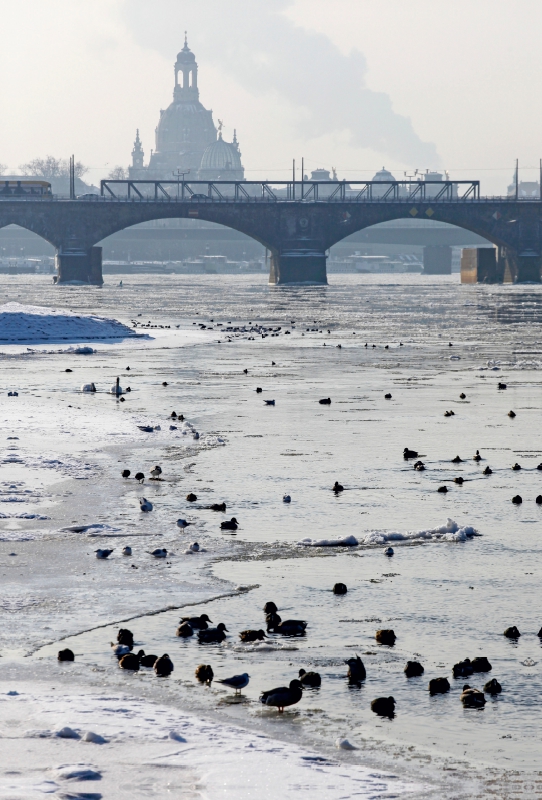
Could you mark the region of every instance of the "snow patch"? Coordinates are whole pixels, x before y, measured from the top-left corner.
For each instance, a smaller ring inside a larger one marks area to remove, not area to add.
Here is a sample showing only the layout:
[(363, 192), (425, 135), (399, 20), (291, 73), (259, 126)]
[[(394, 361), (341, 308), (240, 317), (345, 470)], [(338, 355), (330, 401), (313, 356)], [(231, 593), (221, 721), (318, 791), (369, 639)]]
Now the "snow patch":
[[(0, 306), (0, 342), (11, 344), (49, 342), (137, 338), (141, 336), (127, 326), (114, 319), (82, 315), (67, 310), (21, 304), (16, 302), (10, 302)], [(77, 354), (90, 354), (91, 347), (72, 350)]]

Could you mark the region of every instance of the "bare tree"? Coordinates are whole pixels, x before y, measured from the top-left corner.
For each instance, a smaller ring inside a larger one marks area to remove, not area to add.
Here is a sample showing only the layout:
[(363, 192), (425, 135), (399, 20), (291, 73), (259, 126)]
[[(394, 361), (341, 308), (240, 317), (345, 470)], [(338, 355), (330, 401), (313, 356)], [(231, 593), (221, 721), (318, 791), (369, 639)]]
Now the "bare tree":
[[(23, 175), (32, 176), (39, 176), (48, 179), (59, 177), (69, 177), (69, 159), (60, 159), (49, 155), (44, 158), (37, 158), (27, 163), (20, 165), (20, 169)], [(82, 162), (75, 162), (75, 177), (80, 178), (89, 170)]]
[(8, 169), (7, 165), (0, 163), (0, 175), (3, 175), (6, 171)]
[(108, 178), (114, 180), (125, 180), (129, 178), (128, 169), (121, 166), (117, 165), (109, 172)]

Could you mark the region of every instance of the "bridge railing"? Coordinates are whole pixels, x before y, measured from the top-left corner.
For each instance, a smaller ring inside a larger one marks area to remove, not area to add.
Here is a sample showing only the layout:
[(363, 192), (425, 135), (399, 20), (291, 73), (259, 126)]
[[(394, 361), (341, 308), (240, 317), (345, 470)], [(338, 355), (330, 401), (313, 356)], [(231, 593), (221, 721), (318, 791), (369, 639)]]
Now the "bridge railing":
[(429, 202), (433, 203), (474, 200), (480, 200), (480, 181), (349, 181), (211, 181), (106, 179), (101, 181), (101, 197), (112, 201), (173, 202), (253, 203), (260, 202), (356, 202)]

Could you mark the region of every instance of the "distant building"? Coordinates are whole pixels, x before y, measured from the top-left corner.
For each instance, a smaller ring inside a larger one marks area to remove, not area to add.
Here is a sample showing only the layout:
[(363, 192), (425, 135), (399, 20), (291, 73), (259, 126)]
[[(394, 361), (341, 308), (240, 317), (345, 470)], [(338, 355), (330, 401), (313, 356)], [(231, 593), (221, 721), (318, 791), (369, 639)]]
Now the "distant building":
[(211, 110), (207, 110), (199, 101), (198, 68), (195, 56), (189, 48), (185, 37), (184, 47), (179, 53), (174, 67), (175, 81), (172, 104), (160, 113), (160, 119), (156, 129), (156, 149), (152, 151), (148, 166), (144, 165), (144, 153), (138, 130), (132, 152), (132, 164), (129, 168), (129, 178), (134, 179), (149, 179), (162, 180), (171, 179), (180, 172), (189, 173), (187, 180), (244, 180), (244, 170), (235, 131), (232, 142), (226, 142), (222, 135), (222, 123), (215, 127)]

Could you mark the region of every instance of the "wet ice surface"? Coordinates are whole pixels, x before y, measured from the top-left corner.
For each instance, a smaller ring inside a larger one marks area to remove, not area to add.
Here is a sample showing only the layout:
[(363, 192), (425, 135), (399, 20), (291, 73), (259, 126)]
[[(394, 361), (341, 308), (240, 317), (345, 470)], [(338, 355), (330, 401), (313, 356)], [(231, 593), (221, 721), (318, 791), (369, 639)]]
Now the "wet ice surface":
[[(451, 279), (332, 276), (328, 289), (269, 290), (258, 277), (230, 278), (215, 292), (217, 277), (138, 277), (100, 290), (43, 286), (38, 280), (2, 279), (12, 299), (166, 327), (147, 330), (153, 340), (97, 345), (95, 354), (21, 352), (3, 345), (0, 475), (0, 511), (11, 515), (0, 520), (1, 648), (0, 678), (13, 663), (25, 664), (33, 679), (102, 687), (131, 692), (314, 749), (328, 758), (337, 757), (336, 738), (345, 737), (359, 748), (339, 757), (425, 783), (434, 797), (537, 796), (539, 739), (540, 647), (537, 605), (539, 545), (542, 443), (538, 441), (542, 290), (538, 287), (460, 287)], [(176, 666), (173, 677), (160, 684), (149, 671), (127, 676), (116, 667), (108, 646), (122, 620), (147, 652), (169, 652)], [(459, 700), (464, 679), (452, 680), (453, 663), (486, 654), (494, 670), (467, 680), (479, 689), (492, 676), (503, 684), (503, 693), (480, 711), (464, 711)], [(292, 680), (300, 667), (319, 670), (324, 681), (281, 720), (257, 703), (259, 691)], [(240, 645), (237, 632), (264, 624), (262, 605), (274, 599), (282, 616), (308, 620), (307, 637), (289, 639), (274, 636), (263, 645)], [(231, 631), (224, 645), (206, 647), (174, 637), (181, 613), (192, 613), (189, 602)], [(249, 702), (232, 704), (219, 683), (208, 689), (194, 685), (194, 667), (211, 662), (218, 677), (248, 671), (252, 680), (243, 694)], [(362, 688), (347, 687), (344, 659), (359, 652), (369, 673)], [(382, 720), (369, 711), (372, 698), (392, 694), (397, 702), (395, 720)], [(122, 481), (120, 469), (148, 471), (161, 463), (163, 482)], [(344, 549), (299, 546), (302, 539), (335, 540), (352, 536), (360, 543)], [(428, 697), (428, 679), (447, 675), (453, 687), (448, 695)], [(122, 404), (106, 393), (117, 375), (133, 390)], [(58, 639), (77, 653), (75, 665), (56, 665)], [(395, 648), (377, 646), (373, 634), (381, 627), (396, 630)], [(403, 665), (414, 657), (426, 667), (424, 677), (406, 680)], [(201, 436), (197, 441), (170, 418), (171, 410), (184, 414)], [(418, 473), (401, 455), (405, 446), (417, 450), (427, 469)], [(235, 515), (241, 524), (235, 535), (219, 533), (220, 522)], [(507, 625), (517, 625), (523, 635), (516, 643), (501, 636)], [(164, 563), (147, 555), (157, 546), (174, 553)], [(336, 581), (347, 583), (349, 594), (337, 598), (330, 591)], [(115, 548), (107, 562), (94, 559), (97, 547)], [(224, 500), (228, 506), (225, 516), (202, 508)], [(151, 515), (138, 511), (141, 495), (154, 503)], [(270, 331), (266, 338), (242, 331), (258, 324)], [(207, 552), (187, 555), (187, 545), (197, 539)], [(182, 534), (174, 523), (179, 516), (195, 523)], [(93, 380), (97, 395), (82, 395), (77, 388)], [(77, 534), (64, 528), (100, 524)], [(40, 514), (49, 520), (19, 518), (20, 513)], [(338, 496), (330, 490), (337, 479), (345, 488)], [(390, 543), (396, 553), (390, 560), (382, 552)], [(130, 559), (120, 555), (127, 544), (134, 550)], [(189, 491), (199, 496), (192, 505), (184, 499)], [(516, 493), (524, 498), (521, 506), (510, 503)], [(146, 434), (138, 426), (161, 427)], [(483, 461), (471, 460), (479, 448)]]

